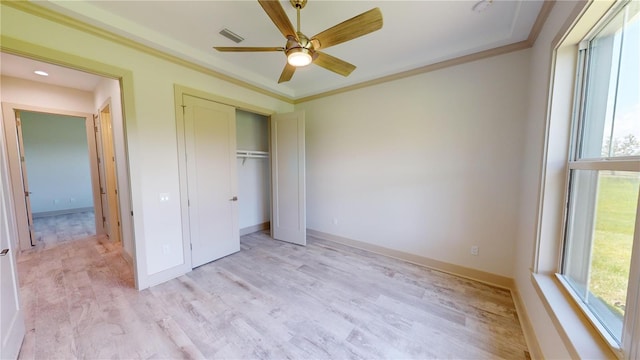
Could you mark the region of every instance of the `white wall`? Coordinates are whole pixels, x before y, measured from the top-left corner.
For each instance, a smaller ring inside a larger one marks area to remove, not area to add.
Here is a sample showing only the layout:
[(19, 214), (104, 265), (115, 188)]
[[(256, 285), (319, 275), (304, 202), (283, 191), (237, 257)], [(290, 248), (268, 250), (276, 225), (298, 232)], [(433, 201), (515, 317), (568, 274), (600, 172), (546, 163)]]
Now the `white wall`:
[(570, 355), (554, 326), (542, 302), (531, 281), (531, 271), (536, 243), (536, 235), (542, 160), (544, 153), (544, 137), (552, 52), (552, 41), (576, 5), (575, 1), (558, 1), (555, 5), (539, 37), (531, 51), (531, 63), (528, 80), (529, 88), (528, 110), (526, 114), (526, 136), (524, 144), (524, 153), (522, 158), (521, 183), (519, 194), (519, 227), (516, 236), (516, 245), (514, 275), (515, 282), (525, 305), (544, 356), (549, 359), (570, 358)]
[[(309, 228), (515, 278), (545, 356), (549, 358), (567, 358), (568, 354), (530, 282), (529, 269), (533, 255), (547, 90), (552, 39), (574, 4), (558, 1), (534, 48), (300, 104), (295, 108), (307, 110), (307, 184)], [(143, 287), (149, 285), (148, 276), (170, 269), (182, 261), (180, 250), (181, 232), (173, 85), (177, 83), (281, 112), (293, 111), (293, 106), (274, 99), (61, 25), (26, 14), (2, 4), (2, 35), (131, 70), (134, 75), (135, 116), (126, 119), (130, 163), (136, 244)], [(175, 193), (169, 206), (157, 207), (159, 192)], [(480, 245), (480, 257), (469, 256), (469, 247), (473, 244)], [(65, 107), (65, 100), (48, 99), (56, 107)], [(162, 246), (169, 243), (173, 252), (163, 255)], [(2, 79), (3, 100), (7, 81)], [(96, 111), (93, 102), (87, 112)], [(15, 95), (11, 102), (22, 102)]]
[(4, 76), (0, 78), (0, 98), (2, 102), (5, 102), (39, 107), (76, 112), (94, 113), (92, 93), (84, 91), (46, 84)]
[(85, 118), (24, 111), (20, 115), (29, 190), (33, 194), (29, 196), (33, 216), (37, 217), (41, 213), (76, 209), (93, 208), (93, 197), (88, 145)]
[[(270, 221), (270, 180), (269, 159), (253, 158), (242, 159), (238, 158), (237, 163), (238, 178), (239, 228), (243, 229), (263, 224)], [(236, 133), (238, 150), (269, 151), (268, 138), (268, 119), (264, 116), (243, 111), (237, 109), (236, 114), (237, 129)]]
[[(517, 227), (518, 192), (527, 95), (527, 70), (530, 52), (526, 50), (456, 66), (297, 105), (296, 109), (306, 110), (308, 228), (318, 231), (508, 277), (512, 277), (514, 243)], [(472, 256), (469, 249), (473, 245), (480, 246), (480, 256)]]
[[(133, 73), (133, 103), (123, 103), (125, 110), (133, 115), (126, 117), (127, 138), (131, 183), (131, 191), (137, 265), (138, 285), (143, 288), (179, 275), (185, 264), (185, 256), (183, 252), (179, 178), (174, 90), (174, 85), (178, 84), (278, 112), (293, 111), (293, 105), (158, 58), (142, 52), (93, 35), (23, 12), (1, 3), (1, 29), (4, 36), (94, 61), (128, 70)], [(159, 207), (159, 193), (169, 193), (171, 200)]]

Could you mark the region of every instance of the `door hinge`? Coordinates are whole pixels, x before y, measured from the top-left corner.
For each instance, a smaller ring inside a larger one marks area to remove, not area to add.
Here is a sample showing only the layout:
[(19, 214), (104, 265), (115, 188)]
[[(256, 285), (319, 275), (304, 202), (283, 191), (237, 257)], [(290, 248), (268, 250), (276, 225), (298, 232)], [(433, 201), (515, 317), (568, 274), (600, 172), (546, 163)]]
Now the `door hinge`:
[(120, 223), (118, 220), (117, 225), (119, 227), (120, 227)]
[(16, 120), (16, 124), (17, 126), (21, 126), (21, 120)]
[(116, 188), (115, 190), (115, 194), (117, 195), (118, 194), (118, 190)]
[(24, 191), (25, 197), (28, 197), (29, 196), (31, 192), (28, 191)]
[(190, 206), (190, 200), (188, 198), (188, 206)]
[(192, 251), (193, 248), (192, 243), (190, 243), (190, 248)]
[(131, 212), (131, 216), (134, 216), (134, 214), (132, 210)]
[(23, 156), (20, 157), (21, 162), (25, 162), (25, 157)]
[(97, 133), (98, 133), (98, 127), (96, 126), (94, 126), (94, 132)]
[(101, 164), (101, 159), (99, 156), (97, 159), (98, 164)]

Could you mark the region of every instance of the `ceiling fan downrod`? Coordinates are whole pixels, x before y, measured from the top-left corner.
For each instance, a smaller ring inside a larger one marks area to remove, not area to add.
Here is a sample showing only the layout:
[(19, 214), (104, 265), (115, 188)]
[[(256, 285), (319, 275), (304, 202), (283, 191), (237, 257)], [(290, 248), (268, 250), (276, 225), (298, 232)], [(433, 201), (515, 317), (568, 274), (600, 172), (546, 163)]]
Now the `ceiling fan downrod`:
[(295, 9), (296, 9), (297, 15), (297, 33), (299, 34), (301, 33), (300, 26), (300, 12), (305, 6), (307, 2), (307, 0), (290, 0), (290, 2)]

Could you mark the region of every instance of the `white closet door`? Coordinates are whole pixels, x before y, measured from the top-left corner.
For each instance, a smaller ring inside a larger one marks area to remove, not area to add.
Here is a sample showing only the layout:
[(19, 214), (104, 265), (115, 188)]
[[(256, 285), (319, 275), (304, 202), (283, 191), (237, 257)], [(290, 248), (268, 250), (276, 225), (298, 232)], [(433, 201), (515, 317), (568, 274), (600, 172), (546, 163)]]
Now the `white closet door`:
[(238, 219), (236, 156), (236, 131), (235, 108), (227, 105), (185, 95), (184, 99), (185, 111), (185, 137), (189, 209), (189, 226), (192, 251), (192, 267), (196, 267), (233, 253), (240, 250)]
[(271, 144), (272, 188), (272, 219), (271, 226), (273, 238), (301, 245), (306, 245), (306, 200), (305, 177), (305, 125), (304, 112), (296, 112), (292, 113), (271, 115)]

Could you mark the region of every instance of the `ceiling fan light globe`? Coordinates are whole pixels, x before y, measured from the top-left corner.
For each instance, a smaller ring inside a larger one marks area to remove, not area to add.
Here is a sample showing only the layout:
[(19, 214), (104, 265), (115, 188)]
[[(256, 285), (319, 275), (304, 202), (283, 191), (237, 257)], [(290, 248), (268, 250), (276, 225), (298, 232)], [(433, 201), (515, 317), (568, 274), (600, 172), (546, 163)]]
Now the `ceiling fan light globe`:
[(309, 65), (312, 61), (312, 57), (309, 50), (304, 48), (295, 48), (287, 51), (287, 60), (290, 65), (297, 67), (301, 67)]

